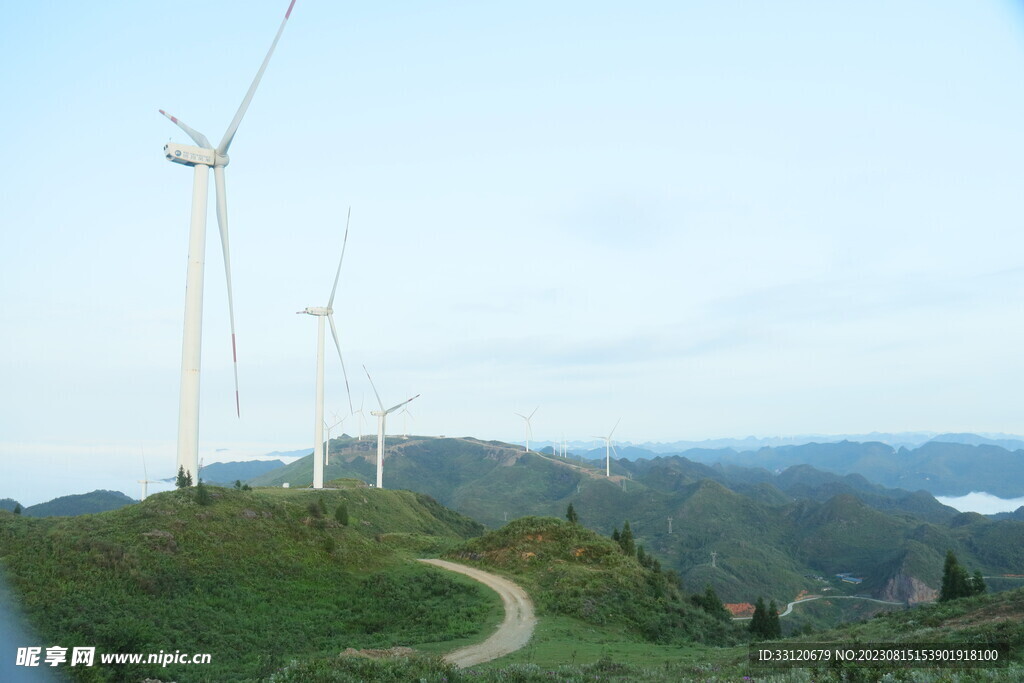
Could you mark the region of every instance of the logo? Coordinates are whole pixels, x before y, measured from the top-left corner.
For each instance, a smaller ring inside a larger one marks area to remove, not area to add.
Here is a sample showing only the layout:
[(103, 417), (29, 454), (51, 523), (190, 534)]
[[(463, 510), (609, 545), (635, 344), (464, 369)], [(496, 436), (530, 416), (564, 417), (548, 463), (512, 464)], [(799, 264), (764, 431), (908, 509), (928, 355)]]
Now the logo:
[(180, 157), (181, 155), (181, 151), (179, 150), (175, 150), (175, 155), (176, 157)]

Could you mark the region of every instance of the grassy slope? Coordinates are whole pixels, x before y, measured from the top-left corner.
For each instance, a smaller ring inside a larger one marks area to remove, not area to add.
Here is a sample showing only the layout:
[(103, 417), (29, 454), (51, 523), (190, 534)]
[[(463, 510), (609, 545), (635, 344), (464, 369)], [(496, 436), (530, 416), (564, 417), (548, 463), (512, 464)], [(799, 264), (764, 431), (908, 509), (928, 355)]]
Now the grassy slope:
[(618, 627), (632, 633), (632, 639), (664, 643), (680, 643), (698, 641), (721, 643), (733, 641), (738, 635), (729, 621), (716, 618), (697, 608), (681, 593), (670, 576), (641, 567), (634, 557), (627, 557), (616, 543), (576, 524), (554, 518), (526, 517), (511, 522), (503, 528), (467, 542), (449, 553), (449, 557), (508, 575), (525, 587), (535, 602), (540, 615), (560, 615), (575, 618), (594, 625)]
[[(429, 498), (409, 492), (354, 489), (331, 491), (241, 491), (213, 488), (213, 504), (198, 506), (194, 491), (164, 492), (123, 510), (74, 518), (28, 519), (0, 511), (0, 558), (27, 614), (47, 642), (68, 646), (95, 645), (99, 652), (210, 652), (213, 665), (162, 671), (180, 681), (259, 677), (273, 671), (294, 656), (321, 656), (350, 647), (387, 647), (469, 637), (493, 626), (501, 605), (495, 595), (473, 582), (409, 561), (407, 556), (425, 548), (441, 549), (480, 531), (480, 526), (441, 507)], [(342, 527), (330, 516), (341, 501), (348, 505), (351, 524)], [(117, 672), (138, 679), (161, 672), (145, 666)], [(329, 515), (321, 520), (310, 514), (309, 504), (323, 499)], [(114, 669), (92, 668), (85, 673), (113, 675)]]

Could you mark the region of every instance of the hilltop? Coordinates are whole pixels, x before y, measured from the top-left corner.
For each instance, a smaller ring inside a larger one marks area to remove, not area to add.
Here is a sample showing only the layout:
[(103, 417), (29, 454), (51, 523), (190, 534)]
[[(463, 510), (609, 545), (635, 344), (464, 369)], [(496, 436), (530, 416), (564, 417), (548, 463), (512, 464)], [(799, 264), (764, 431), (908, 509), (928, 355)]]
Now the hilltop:
[[(160, 493), (120, 510), (79, 517), (32, 519), (0, 511), (0, 559), (29, 619), (46, 643), (96, 645), (98, 652), (156, 652), (169, 649), (213, 654), (212, 665), (173, 670), (136, 665), (120, 667), (117, 675), (136, 680), (151, 676), (181, 681), (267, 676), (292, 658), (319, 657), (353, 647), (427, 646), (431, 643), (469, 638), (488, 626), (499, 606), (493, 595), (475, 583), (410, 560), (421, 552), (437, 552), (483, 531), (479, 524), (446, 509), (422, 494), (351, 487), (320, 492), (276, 490), (244, 491), (206, 487), (210, 499), (203, 505), (198, 489)], [(348, 524), (334, 515), (341, 504), (347, 506)]]
[(659, 643), (706, 642), (724, 644), (738, 641), (740, 634), (724, 613), (713, 614), (695, 606), (679, 588), (674, 573), (641, 565), (636, 556), (627, 555), (619, 544), (580, 525), (556, 518), (524, 517), (449, 551), (448, 557), (482, 568), (507, 574), (530, 592), (540, 615), (563, 615), (598, 625), (620, 624), (625, 626), (638, 638)]

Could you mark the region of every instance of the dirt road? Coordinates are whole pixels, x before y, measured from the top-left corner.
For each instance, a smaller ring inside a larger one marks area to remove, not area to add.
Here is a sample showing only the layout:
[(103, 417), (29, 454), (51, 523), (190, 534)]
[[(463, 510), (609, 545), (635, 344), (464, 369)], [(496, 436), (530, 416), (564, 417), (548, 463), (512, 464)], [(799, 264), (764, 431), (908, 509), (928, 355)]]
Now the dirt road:
[(444, 659), (462, 668), (492, 660), (520, 649), (530, 640), (536, 620), (534, 614), (532, 602), (523, 589), (509, 580), (481, 570), (448, 561), (436, 559), (421, 559), (419, 561), (466, 575), (484, 584), (498, 593), (502, 599), (505, 609), (505, 617), (495, 633), (482, 643), (458, 649), (444, 656)]

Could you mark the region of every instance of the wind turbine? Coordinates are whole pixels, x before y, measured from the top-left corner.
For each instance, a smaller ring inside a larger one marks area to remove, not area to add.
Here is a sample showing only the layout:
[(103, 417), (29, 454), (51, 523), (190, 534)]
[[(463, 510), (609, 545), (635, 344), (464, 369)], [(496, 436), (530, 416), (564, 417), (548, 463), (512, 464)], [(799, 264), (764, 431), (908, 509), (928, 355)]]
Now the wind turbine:
[(592, 438), (604, 440), (606, 444), (606, 477), (610, 477), (610, 455), (611, 451), (615, 451), (618, 458), (617, 451), (612, 444), (612, 436), (620, 421), (621, 421), (621, 416), (613, 428), (609, 433), (607, 437), (599, 436), (595, 436)]
[(142, 496), (141, 500), (145, 500), (148, 495), (148, 483), (159, 483), (157, 480), (148, 480), (148, 474), (145, 462), (144, 451), (142, 453), (142, 457), (144, 473), (144, 480), (137, 480), (137, 484), (138, 483), (142, 484)]
[[(349, 222), (347, 218), (342, 250), (334, 284), (326, 307), (308, 307), (296, 314), (306, 314), (318, 317), (317, 373), (316, 381), (313, 468), (313, 489), (323, 489), (323, 470), (324, 466), (323, 433), (324, 424), (323, 415), (324, 389), (324, 318), (328, 320), (341, 363), (351, 411), (352, 407), (348, 381), (336, 328), (333, 318), (333, 305), (346, 246), (349, 227)], [(351, 212), (349, 208), (349, 220)]]
[(387, 415), (401, 407), (405, 406), (421, 394), (418, 394), (405, 401), (390, 408), (385, 409), (379, 395), (364, 364), (364, 369), (370, 382), (380, 407), (379, 411), (371, 411), (370, 414), (376, 416), (378, 420), (377, 458), (376, 485), (378, 489), (382, 488), (382, 475), (384, 451), (385, 439), (385, 424)]
[(526, 424), (526, 450), (527, 454), (530, 451), (529, 446), (529, 440), (532, 435), (531, 423), (530, 422), (533, 416), (539, 408), (539, 406), (532, 412), (527, 416), (517, 413), (513, 413), (524, 419)]
[(408, 418), (413, 417), (407, 406), (398, 414), (403, 415), (403, 439), (409, 439), (407, 423), (408, 425)]
[(220, 234), (226, 276), (236, 395), (236, 412), (240, 418), (240, 411), (230, 263), (225, 181), (224, 169), (229, 162), (228, 151), (242, 119), (255, 93), (296, 1), (291, 0), (283, 20), (266, 56), (219, 145), (215, 149), (205, 136), (163, 110), (159, 111), (185, 132), (199, 147), (169, 142), (164, 148), (165, 156), (170, 161), (194, 168), (194, 177), (190, 226), (182, 355), (177, 448), (177, 464), (198, 483), (198, 436), (200, 372), (207, 205), (209, 168), (214, 170), (216, 194), (216, 213)]
[(365, 426), (364, 421), (365, 421), (364, 402), (365, 396), (363, 395), (361, 399), (360, 409), (352, 412), (358, 416), (358, 435), (357, 440), (361, 441), (363, 434), (363, 430)]
[(324, 424), (327, 434), (325, 456), (325, 465), (329, 465), (329, 452), (331, 436), (330, 435), (333, 428), (344, 422), (347, 418), (338, 419), (337, 413), (333, 413), (333, 418), (336, 420), (333, 424), (329, 425), (324, 420)]

